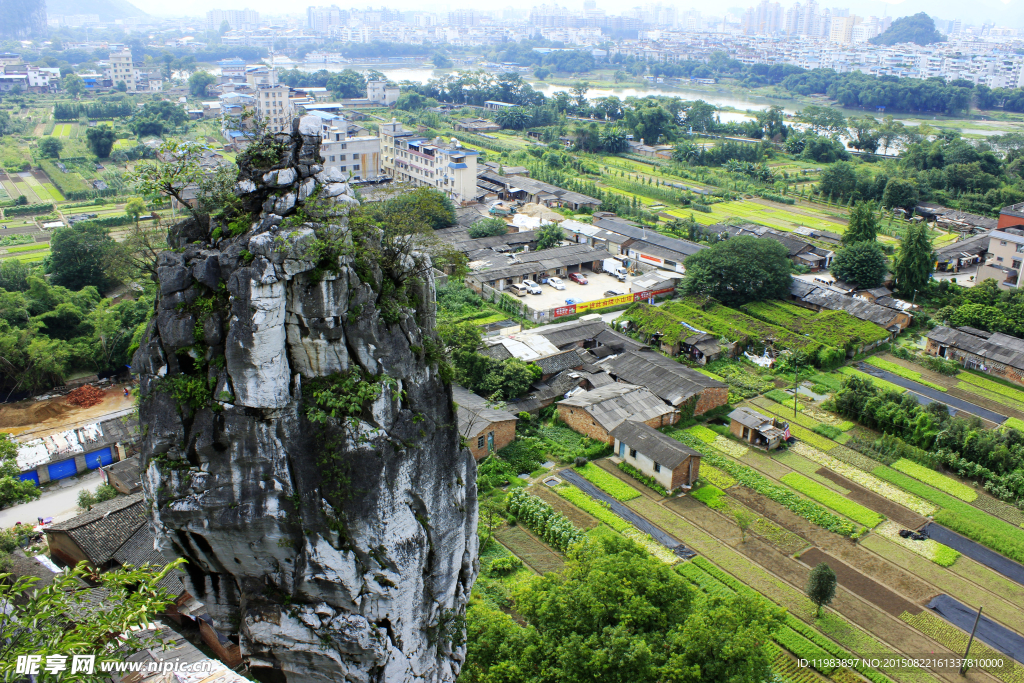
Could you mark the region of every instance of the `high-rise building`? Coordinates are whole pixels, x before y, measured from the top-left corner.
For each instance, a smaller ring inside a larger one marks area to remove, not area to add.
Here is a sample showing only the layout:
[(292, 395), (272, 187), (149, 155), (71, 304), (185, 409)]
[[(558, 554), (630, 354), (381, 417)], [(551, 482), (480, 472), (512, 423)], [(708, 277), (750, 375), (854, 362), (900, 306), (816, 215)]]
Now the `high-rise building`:
[(313, 32), (319, 34), (327, 34), (331, 26), (342, 26), (347, 24), (349, 12), (341, 9), (335, 5), (317, 7), (313, 6), (307, 7), (307, 27)]
[(597, 8), (596, 0), (584, 0), (583, 6), (584, 12), (596, 10)]
[(762, 0), (757, 6), (750, 8), (745, 12), (743, 20), (743, 32), (749, 35), (769, 35), (785, 31), (786, 23), (786, 16), (779, 2), (770, 3), (766, 0)]
[(219, 31), (223, 23), (227, 22), (231, 30), (240, 30), (251, 31), (260, 28), (260, 21), (258, 12), (246, 8), (242, 10), (211, 10), (207, 12), (207, 29), (211, 31)]

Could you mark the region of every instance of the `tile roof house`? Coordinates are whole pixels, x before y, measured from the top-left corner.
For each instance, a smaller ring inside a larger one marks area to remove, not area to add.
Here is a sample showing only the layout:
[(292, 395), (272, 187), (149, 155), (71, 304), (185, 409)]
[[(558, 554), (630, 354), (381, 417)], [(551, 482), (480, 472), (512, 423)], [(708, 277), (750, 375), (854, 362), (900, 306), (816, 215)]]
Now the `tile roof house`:
[(701, 454), (678, 441), (641, 422), (626, 420), (610, 431), (614, 441), (614, 451), (624, 462), (633, 466), (644, 474), (653, 478), (667, 490), (671, 492), (681, 489), (689, 489), (699, 476)]
[(584, 363), (582, 359), (574, 348), (570, 349), (546, 356), (541, 357), (534, 360), (533, 364), (538, 366), (542, 372), (541, 380), (545, 381), (557, 374), (565, 370), (574, 369), (581, 369)]
[(577, 432), (596, 440), (611, 444), (614, 439), (609, 432), (625, 420), (641, 421), (653, 427), (660, 427), (676, 423), (679, 418), (679, 413), (646, 388), (618, 382), (589, 391), (579, 393), (556, 403), (560, 419)]
[(872, 322), (893, 333), (898, 333), (908, 327), (914, 318), (907, 312), (870, 302), (858, 297), (849, 296), (833, 289), (797, 278), (793, 278), (790, 291), (795, 303), (811, 310), (843, 310), (861, 320)]
[(1024, 339), (1000, 333), (989, 333), (964, 327), (954, 328), (939, 326), (928, 332), (925, 353), (955, 361), (968, 368), (978, 369), (989, 374), (1020, 384), (1024, 385)]
[(506, 446), (515, 439), (517, 416), (507, 410), (489, 405), (486, 400), (461, 386), (453, 384), (453, 400), (457, 407), (457, 415), (460, 434), (465, 439), (465, 443), (477, 461)]
[(122, 496), (94, 505), (92, 509), (71, 519), (52, 525), (44, 530), (52, 558), (70, 566), (74, 566), (84, 560), (100, 571), (111, 566), (117, 551), (143, 526), (147, 524), (147, 516), (142, 492), (126, 496)]
[(607, 359), (599, 364), (618, 381), (643, 386), (675, 408), (680, 408), (692, 400), (694, 405), (693, 414), (700, 415), (716, 407), (727, 404), (728, 398), (728, 386), (654, 351), (629, 351)]

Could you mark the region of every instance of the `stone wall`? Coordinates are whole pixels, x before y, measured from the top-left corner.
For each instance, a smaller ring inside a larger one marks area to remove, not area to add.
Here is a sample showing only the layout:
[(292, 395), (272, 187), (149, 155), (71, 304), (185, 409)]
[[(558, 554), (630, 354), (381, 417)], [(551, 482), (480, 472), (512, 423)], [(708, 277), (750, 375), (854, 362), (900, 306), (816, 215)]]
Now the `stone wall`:
[[(471, 454), (460, 446), (450, 387), (438, 363), (433, 307), (434, 289), (430, 260), (364, 222), (350, 225), (347, 214), (358, 203), (343, 174), (320, 167), (320, 120), (309, 115), (295, 121), (291, 134), (276, 134), (277, 149), (254, 143), (239, 159), (240, 175), (236, 188), (244, 213), (229, 220), (191, 218), (172, 228), (169, 249), (160, 255), (158, 311), (132, 363), (140, 373), (143, 484), (157, 541), (171, 555), (186, 557), (186, 589), (207, 607), (215, 629), (236, 639), (253, 676), (264, 681), (453, 682), (466, 656), (461, 621), (478, 568), (476, 470)], [(331, 407), (315, 390), (347, 397), (356, 384), (373, 389), (353, 405)]]
[(728, 388), (718, 387), (705, 388), (699, 393), (697, 402), (694, 408), (694, 415), (701, 415), (710, 410), (728, 404)]

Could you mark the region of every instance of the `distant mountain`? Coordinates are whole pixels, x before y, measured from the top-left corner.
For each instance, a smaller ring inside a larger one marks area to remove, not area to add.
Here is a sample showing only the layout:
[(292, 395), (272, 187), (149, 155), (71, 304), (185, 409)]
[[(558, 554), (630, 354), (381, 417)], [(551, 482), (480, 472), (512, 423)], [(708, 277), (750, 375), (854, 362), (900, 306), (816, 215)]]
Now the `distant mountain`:
[(24, 39), (45, 34), (46, 28), (46, 0), (1, 0), (0, 5), (0, 38), (9, 39)]
[[(90, 0), (86, 4), (80, 0), (47, 0), (46, 13), (53, 15), (98, 14), (102, 22), (112, 22), (118, 19), (149, 16), (145, 12), (126, 0)], [(0, 5), (6, 4), (7, 0), (3, 0)]]
[(937, 31), (933, 19), (927, 14), (922, 12), (908, 17), (897, 18), (886, 31), (870, 39), (869, 42), (876, 45), (891, 45), (903, 43), (913, 43), (923, 46), (945, 41), (946, 37)]

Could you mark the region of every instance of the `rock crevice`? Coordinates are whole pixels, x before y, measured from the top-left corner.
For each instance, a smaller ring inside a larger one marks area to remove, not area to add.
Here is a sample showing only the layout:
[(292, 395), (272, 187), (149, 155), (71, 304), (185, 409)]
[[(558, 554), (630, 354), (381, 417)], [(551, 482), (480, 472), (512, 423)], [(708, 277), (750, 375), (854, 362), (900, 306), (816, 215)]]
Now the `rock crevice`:
[[(305, 116), (294, 123), (292, 133), (275, 137), (279, 162), (261, 169), (243, 155), (236, 191), (252, 225), (243, 235), (213, 239), (227, 230), (191, 219), (175, 227), (158, 265), (160, 292), (156, 314), (132, 363), (141, 376), (144, 484), (154, 528), (166, 553), (187, 558), (188, 591), (205, 604), (219, 631), (237, 637), (254, 676), (267, 681), (452, 681), (466, 655), (459, 630), (448, 627), (463, 615), (477, 567), (475, 463), (459, 441), (449, 386), (425, 348), (436, 343), (432, 314), (433, 284), (427, 257), (410, 251), (396, 260), (417, 272), (407, 283), (385, 282), (396, 273), (365, 255), (384, 238), (376, 229), (355, 234), (345, 215), (357, 202), (345, 176), (319, 166), (319, 119)], [(413, 292), (379, 307), (384, 285)], [(345, 246), (323, 261), (324, 240)]]

